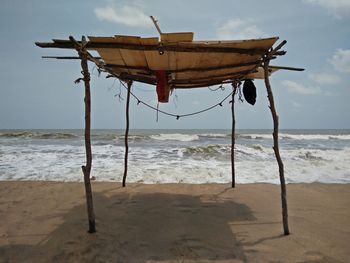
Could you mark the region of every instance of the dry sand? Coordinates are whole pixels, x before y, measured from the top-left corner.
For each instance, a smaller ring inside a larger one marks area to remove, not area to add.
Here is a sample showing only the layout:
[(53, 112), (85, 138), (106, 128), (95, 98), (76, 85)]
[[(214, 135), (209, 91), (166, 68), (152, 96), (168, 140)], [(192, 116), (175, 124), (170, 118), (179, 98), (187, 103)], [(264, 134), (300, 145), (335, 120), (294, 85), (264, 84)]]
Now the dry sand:
[(150, 185), (130, 184), (125, 188), (115, 183), (93, 183), (94, 199), (98, 233), (88, 235), (83, 183), (27, 182), (0, 182), (0, 262), (333, 262), (350, 262), (350, 185), (310, 184), (296, 184), (288, 185), (288, 199), (291, 236), (282, 236), (280, 198), (279, 185), (261, 184), (238, 185), (236, 189), (232, 189), (227, 185), (212, 184), (204, 185), (186, 185), (182, 184)]

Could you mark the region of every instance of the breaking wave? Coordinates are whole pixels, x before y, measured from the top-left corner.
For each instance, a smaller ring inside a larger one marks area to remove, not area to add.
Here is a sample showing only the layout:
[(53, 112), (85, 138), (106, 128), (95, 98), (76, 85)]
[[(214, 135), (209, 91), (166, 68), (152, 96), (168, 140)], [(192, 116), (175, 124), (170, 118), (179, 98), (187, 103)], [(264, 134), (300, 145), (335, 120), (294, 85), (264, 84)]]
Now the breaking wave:
[(195, 134), (185, 134), (176, 133), (172, 134), (165, 134), (151, 135), (150, 138), (155, 140), (166, 141), (178, 141), (187, 142), (199, 140), (199, 135)]

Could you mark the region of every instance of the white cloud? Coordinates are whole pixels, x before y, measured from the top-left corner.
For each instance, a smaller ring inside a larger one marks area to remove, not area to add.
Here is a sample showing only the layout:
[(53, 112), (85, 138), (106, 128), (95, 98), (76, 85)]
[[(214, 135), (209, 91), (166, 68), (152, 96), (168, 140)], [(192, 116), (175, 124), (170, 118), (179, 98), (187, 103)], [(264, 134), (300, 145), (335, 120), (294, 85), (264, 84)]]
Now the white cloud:
[(335, 53), (330, 60), (331, 63), (337, 71), (341, 72), (350, 73), (350, 50), (337, 49)]
[(294, 93), (304, 95), (312, 95), (321, 94), (322, 92), (320, 88), (321, 87), (315, 86), (317, 87), (305, 87), (304, 85), (297, 83), (293, 81), (288, 80), (284, 80), (283, 82), (282, 80), (282, 85), (285, 86), (290, 93)]
[(144, 27), (148, 28), (153, 26), (151, 19), (141, 10), (137, 7), (129, 6), (124, 6), (120, 8), (115, 9), (109, 6), (104, 7), (100, 7), (94, 9), (95, 14), (99, 20), (122, 24), (127, 26), (136, 27)]
[(341, 82), (341, 79), (336, 75), (324, 73), (316, 73), (312, 74), (309, 74), (309, 78), (316, 82), (317, 83), (321, 85), (333, 85), (337, 84)]
[(350, 1), (348, 0), (304, 0), (308, 3), (318, 5), (325, 9), (329, 12), (336, 16), (338, 18), (340, 18), (344, 16), (349, 16), (350, 14)]
[(292, 101), (292, 104), (295, 109), (298, 109), (302, 107), (303, 106), (299, 103), (295, 101)]
[(263, 31), (259, 29), (257, 25), (256, 25), (250, 20), (245, 20), (237, 18), (238, 19), (231, 19), (227, 21), (218, 28), (217, 32), (217, 36), (218, 38), (223, 40), (240, 39), (247, 39), (264, 37), (268, 36)]

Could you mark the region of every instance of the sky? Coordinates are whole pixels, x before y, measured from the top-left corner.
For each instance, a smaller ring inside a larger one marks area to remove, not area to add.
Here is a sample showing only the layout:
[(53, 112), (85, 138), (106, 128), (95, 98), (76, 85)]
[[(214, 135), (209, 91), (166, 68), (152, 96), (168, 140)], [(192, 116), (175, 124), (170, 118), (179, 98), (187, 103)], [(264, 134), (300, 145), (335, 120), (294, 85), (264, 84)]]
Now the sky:
[[(278, 71), (270, 79), (280, 120), (280, 129), (350, 129), (350, 0), (263, 0), (226, 0), (216, 1), (208, 0), (174, 1), (162, 0), (97, 1), (89, 0), (63, 1), (32, 0), (28, 1), (12, 0), (1, 0), (0, 13), (0, 129), (79, 129), (84, 127), (84, 83), (74, 84), (74, 80), (82, 76), (79, 60), (65, 60), (41, 59), (42, 56), (53, 55), (76, 56), (74, 50), (42, 49), (35, 46), (35, 41), (48, 42), (54, 38), (68, 39), (71, 34), (78, 40), (83, 36), (107, 36), (120, 35), (159, 36), (149, 16), (155, 16), (163, 32), (194, 32), (194, 40), (234, 40), (278, 36), (287, 42), (283, 49), (288, 53), (270, 63), (274, 65), (306, 68), (304, 72)], [(131, 100), (130, 108), (131, 128), (138, 129), (229, 129), (231, 125), (231, 110), (228, 101), (219, 107), (200, 115), (178, 119), (160, 114), (157, 122), (155, 112)], [(92, 129), (123, 129), (125, 125), (125, 90), (119, 82), (99, 74), (90, 62), (92, 98)], [(212, 91), (208, 88), (174, 91), (168, 104), (160, 104), (160, 109), (176, 114), (185, 114), (204, 109), (217, 103), (230, 93), (232, 89), (228, 84), (223, 90)], [(267, 129), (273, 127), (264, 82), (256, 79), (257, 103), (253, 106), (245, 102), (235, 102), (236, 129)], [(143, 101), (156, 106), (157, 99), (154, 87), (134, 82), (133, 91)]]

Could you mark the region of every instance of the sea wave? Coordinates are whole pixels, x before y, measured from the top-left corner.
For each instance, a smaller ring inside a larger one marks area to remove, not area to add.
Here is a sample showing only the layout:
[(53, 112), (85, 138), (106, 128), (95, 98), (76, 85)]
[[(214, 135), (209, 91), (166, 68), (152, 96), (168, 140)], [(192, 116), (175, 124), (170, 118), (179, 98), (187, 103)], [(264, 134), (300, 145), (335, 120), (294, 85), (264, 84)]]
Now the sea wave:
[(77, 138), (78, 136), (74, 134), (70, 133), (57, 132), (49, 133), (34, 132), (28, 131), (25, 131), (21, 132), (10, 132), (0, 133), (0, 137), (3, 138), (12, 138), (31, 139), (68, 139)]
[(187, 156), (193, 156), (197, 155), (204, 156), (215, 156), (219, 154), (224, 154), (229, 153), (230, 149), (230, 147), (225, 145), (208, 145), (206, 146), (198, 146), (188, 147), (184, 149), (183, 150), (184, 155)]
[[(350, 140), (350, 134), (340, 134), (336, 135), (328, 134), (297, 134), (283, 133), (279, 133), (279, 138), (283, 140)], [(237, 138), (246, 139), (262, 140), (267, 139), (273, 139), (272, 134), (237, 134), (236, 136)]]
[(208, 138), (224, 138), (232, 136), (230, 135), (232, 134), (216, 133), (212, 133), (208, 134), (199, 134), (198, 133), (199, 137)]
[(341, 134), (337, 135), (327, 134), (287, 134), (281, 133), (279, 135), (281, 139), (285, 139), (302, 140), (350, 140), (350, 135), (348, 134)]

